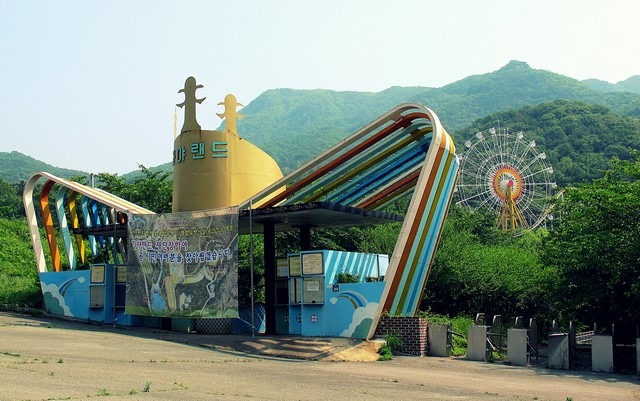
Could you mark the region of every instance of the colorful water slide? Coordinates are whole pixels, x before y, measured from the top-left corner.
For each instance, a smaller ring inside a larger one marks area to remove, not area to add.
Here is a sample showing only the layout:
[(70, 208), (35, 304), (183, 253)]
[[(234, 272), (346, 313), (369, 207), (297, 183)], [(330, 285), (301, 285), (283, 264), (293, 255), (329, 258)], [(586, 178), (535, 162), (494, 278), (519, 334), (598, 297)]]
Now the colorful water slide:
[(74, 270), (76, 267), (76, 261), (75, 252), (72, 244), (70, 231), (68, 225), (67, 218), (64, 207), (64, 201), (69, 190), (61, 185), (56, 194), (56, 212), (58, 219), (58, 226), (63, 238), (65, 249), (70, 270)]
[[(369, 209), (379, 209), (405, 196), (412, 196), (385, 278), (386, 285), (368, 336), (373, 336), (380, 315), (384, 312), (401, 316), (413, 316), (417, 310), (429, 274), (429, 270), (454, 189), (459, 163), (452, 140), (433, 111), (417, 103), (406, 103), (396, 107), (283, 178), (242, 203), (239, 208), (244, 209), (263, 200), (268, 199), (261, 207), (275, 207), (302, 202), (322, 201)], [(285, 186), (285, 191), (275, 193)]]
[[(413, 316), (417, 310), (429, 274), (429, 270), (453, 192), (459, 164), (453, 142), (433, 111), (417, 103), (405, 103), (394, 108), (289, 174), (241, 203), (239, 209), (248, 209), (250, 205), (260, 204), (261, 209), (319, 201), (366, 209), (381, 209), (403, 197), (411, 198), (385, 277), (385, 287), (369, 330), (371, 337), (383, 312), (401, 316)], [(82, 223), (93, 228), (118, 221), (117, 213), (151, 214), (152, 212), (106, 192), (41, 172), (33, 175), (27, 182), (24, 192), (24, 200), (38, 272), (47, 271), (34, 204), (34, 190), (39, 179), (46, 180), (38, 195), (47, 239), (55, 270), (61, 270), (61, 253), (58, 247), (48, 200), (53, 187), (63, 187), (68, 190), (58, 189), (56, 202), (59, 226), (68, 233), (62, 235), (67, 256), (71, 257), (67, 220), (76, 228)], [(94, 255), (98, 246), (108, 246), (111, 251), (115, 245), (99, 237), (99, 231), (93, 230), (89, 237)], [(85, 262), (83, 239), (75, 233), (78, 250), (75, 255)], [(68, 218), (59, 216), (69, 212)], [(70, 261), (70, 268), (76, 265)]]
[[(93, 224), (106, 225), (108, 220), (104, 210), (109, 210), (111, 216), (111, 221), (117, 221), (117, 212), (144, 214), (153, 214), (153, 212), (99, 189), (87, 186), (55, 176), (45, 172), (39, 172), (32, 175), (26, 183), (23, 193), (23, 199), (38, 272), (43, 273), (48, 271), (37, 219), (34, 201), (34, 191), (38, 182), (43, 178), (45, 181), (37, 196), (42, 215), (42, 223), (47, 237), (47, 241), (53, 264), (54, 271), (61, 271), (61, 253), (57, 241), (49, 199), (52, 188), (58, 186), (56, 198), (56, 211), (59, 228), (64, 241), (65, 251), (68, 258), (78, 255), (82, 264), (85, 260), (83, 241), (81, 237), (75, 235), (78, 252), (74, 252), (71, 246), (70, 236), (65, 208), (69, 214), (68, 218), (72, 223), (72, 228), (79, 228), (77, 209), (77, 196), (81, 196), (81, 208), (88, 209), (86, 205), (94, 203), (94, 219)], [(84, 217), (86, 223), (92, 217), (88, 210)], [(73, 269), (76, 265), (75, 261), (69, 261), (69, 267)], [(103, 210), (102, 219), (98, 218), (98, 210)], [(63, 207), (66, 201), (67, 208)], [(106, 246), (110, 246), (108, 240)]]

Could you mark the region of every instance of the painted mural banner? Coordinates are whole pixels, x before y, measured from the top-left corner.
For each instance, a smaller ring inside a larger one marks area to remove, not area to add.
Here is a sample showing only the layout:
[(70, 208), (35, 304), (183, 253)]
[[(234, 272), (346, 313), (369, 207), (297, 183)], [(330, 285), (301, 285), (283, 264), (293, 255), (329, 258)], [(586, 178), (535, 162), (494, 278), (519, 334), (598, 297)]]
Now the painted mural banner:
[(238, 207), (209, 210), (160, 214), (134, 214), (129, 216), (128, 229), (128, 250), (126, 303), (125, 310), (126, 314), (166, 317), (214, 318), (238, 317), (238, 292), (237, 288), (238, 274)]

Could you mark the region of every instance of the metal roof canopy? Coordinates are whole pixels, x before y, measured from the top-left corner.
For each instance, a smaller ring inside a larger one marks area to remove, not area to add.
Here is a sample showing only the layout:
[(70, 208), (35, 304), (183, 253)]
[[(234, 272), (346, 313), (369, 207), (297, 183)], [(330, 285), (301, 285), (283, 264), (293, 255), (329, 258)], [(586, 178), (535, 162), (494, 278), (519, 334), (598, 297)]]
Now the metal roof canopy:
[(114, 228), (114, 224), (106, 224), (108, 225), (74, 228), (72, 230), (73, 234), (86, 235), (90, 235), (108, 237), (114, 237), (121, 238), (128, 238), (127, 224), (116, 224)]
[[(253, 233), (260, 234), (264, 232), (264, 223), (275, 223), (275, 232), (296, 231), (302, 227), (323, 228), (356, 226), (382, 224), (403, 221), (404, 216), (392, 213), (354, 207), (328, 202), (314, 202), (308, 203), (266, 208), (251, 209), (251, 216), (253, 220)], [(128, 236), (126, 224), (117, 224), (115, 229), (113, 223), (102, 226), (76, 228), (72, 230), (74, 234), (102, 236), (107, 237), (113, 237), (115, 232), (116, 237), (123, 238)], [(239, 234), (250, 234), (250, 215), (249, 210), (242, 210), (239, 214)]]
[[(308, 203), (255, 209), (251, 210), (251, 217), (253, 221), (252, 233), (264, 233), (264, 223), (275, 223), (275, 232), (296, 231), (302, 227), (325, 228), (370, 225), (404, 221), (404, 216), (392, 213), (354, 207), (328, 202), (312, 202)], [(239, 234), (250, 234), (250, 210), (240, 210), (239, 221)]]

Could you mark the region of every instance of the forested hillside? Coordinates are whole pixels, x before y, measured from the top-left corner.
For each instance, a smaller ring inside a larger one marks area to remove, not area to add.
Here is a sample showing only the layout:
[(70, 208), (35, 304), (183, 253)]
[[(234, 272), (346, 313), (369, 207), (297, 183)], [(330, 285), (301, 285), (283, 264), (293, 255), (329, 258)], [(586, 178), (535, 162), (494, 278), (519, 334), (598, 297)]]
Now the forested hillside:
[(510, 110), (502, 111), (477, 120), (469, 127), (453, 134), (457, 147), (462, 147), (464, 142), (469, 139), (477, 132), (495, 126), (507, 127), (516, 131), (523, 131), (528, 141), (535, 141), (538, 151), (547, 153), (547, 163), (553, 167), (556, 182), (561, 187), (577, 183), (585, 182), (602, 177), (603, 171), (609, 168), (611, 160), (615, 157), (624, 160), (632, 160), (634, 150), (640, 149), (640, 119), (616, 114), (604, 106), (594, 105), (573, 101), (559, 100), (552, 102)]
[[(531, 69), (525, 62), (513, 61), (495, 72), (471, 76), (440, 88), (414, 87), (393, 87), (377, 93), (357, 92), (338, 92), (330, 90), (310, 90), (276, 89), (266, 91), (240, 111), (246, 116), (238, 122), (238, 130), (241, 136), (269, 153), (279, 164), (285, 174), (302, 164), (399, 103), (410, 101), (418, 102), (432, 109), (437, 113), (446, 129), (458, 140), (464, 137), (475, 120), (503, 110), (512, 110), (562, 99), (606, 106), (614, 113), (634, 117), (640, 117), (640, 92), (640, 78), (636, 76), (615, 84), (592, 80), (583, 82), (548, 71)], [(25, 180), (33, 171), (44, 170), (63, 177), (86, 174), (72, 170), (58, 169), (15, 152), (0, 154), (0, 177), (10, 182)], [(171, 163), (146, 167), (153, 171), (172, 171)], [(141, 178), (140, 171), (135, 171), (123, 176), (129, 180)], [(488, 121), (493, 125), (496, 117), (488, 117)], [(586, 175), (579, 173), (578, 181)], [(606, 143), (606, 147), (616, 143)], [(567, 155), (561, 154), (557, 160)]]
[(266, 91), (241, 111), (247, 117), (238, 121), (238, 130), (241, 135), (274, 157), (285, 173), (311, 158), (372, 120), (397, 104), (408, 101), (415, 101), (433, 109), (449, 132), (459, 132), (477, 119), (499, 111), (537, 105), (541, 103), (560, 99), (581, 101), (590, 104), (600, 104), (608, 107), (615, 113), (636, 117), (640, 116), (640, 94), (627, 92), (600, 92), (577, 80), (547, 71), (531, 69), (526, 63), (513, 61), (496, 72), (469, 77), (441, 88), (406, 88), (394, 87), (378, 93), (340, 92), (325, 90), (307, 90), (277, 89)]
[(62, 168), (53, 166), (43, 161), (40, 161), (16, 151), (10, 152), (0, 152), (0, 178), (8, 182), (15, 183), (26, 180), (34, 173), (40, 171), (48, 172), (60, 177), (65, 178), (81, 175), (87, 175), (88, 173), (81, 171)]
[(623, 81), (614, 84), (604, 81), (596, 79), (590, 79), (581, 81), (586, 84), (593, 89), (604, 92), (621, 92), (623, 91), (640, 93), (640, 75), (636, 75)]

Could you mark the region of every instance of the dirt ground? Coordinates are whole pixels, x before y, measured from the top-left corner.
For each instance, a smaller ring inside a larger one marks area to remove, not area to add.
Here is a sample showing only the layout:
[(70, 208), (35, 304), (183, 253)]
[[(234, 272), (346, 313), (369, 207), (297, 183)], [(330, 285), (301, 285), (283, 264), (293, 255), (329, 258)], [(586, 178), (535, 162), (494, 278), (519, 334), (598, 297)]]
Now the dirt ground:
[(344, 339), (287, 337), (206, 335), (142, 329), (128, 330), (4, 312), (0, 312), (0, 400), (88, 400), (103, 396), (107, 400), (338, 400), (582, 400), (640, 400), (640, 380), (638, 376), (547, 369), (539, 366), (517, 367), (499, 363), (474, 362), (458, 358), (413, 357), (399, 356), (390, 361), (376, 362), (375, 348), (371, 344)]

